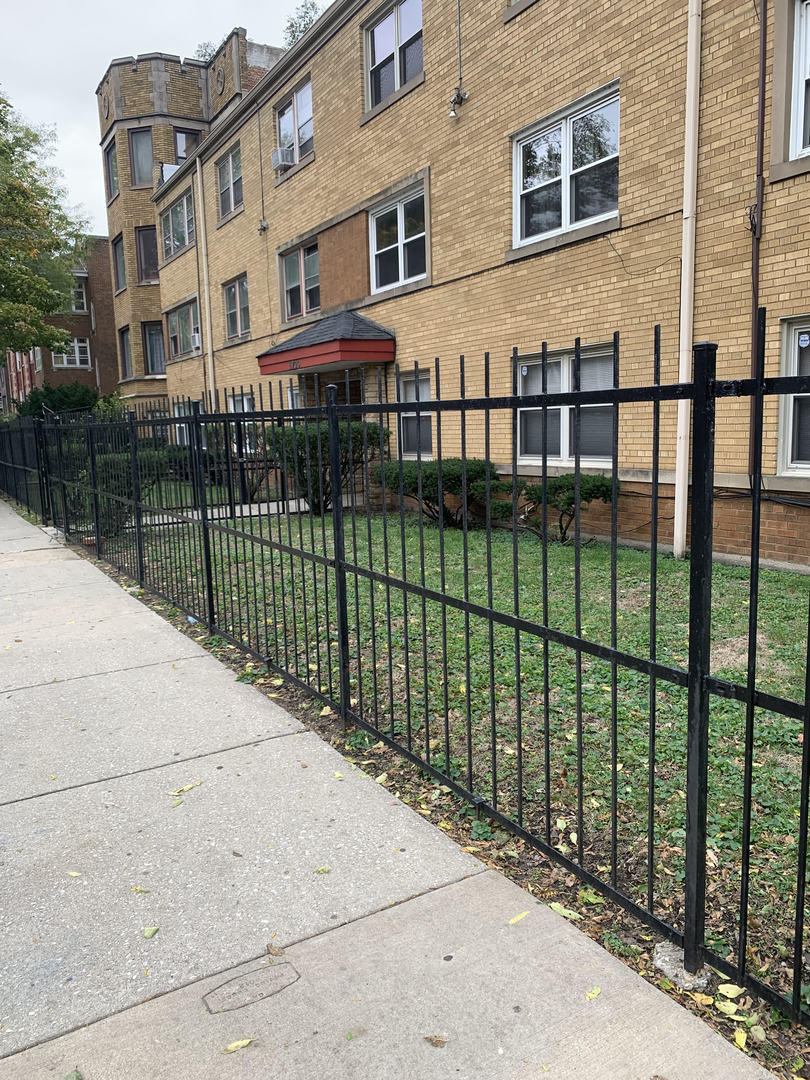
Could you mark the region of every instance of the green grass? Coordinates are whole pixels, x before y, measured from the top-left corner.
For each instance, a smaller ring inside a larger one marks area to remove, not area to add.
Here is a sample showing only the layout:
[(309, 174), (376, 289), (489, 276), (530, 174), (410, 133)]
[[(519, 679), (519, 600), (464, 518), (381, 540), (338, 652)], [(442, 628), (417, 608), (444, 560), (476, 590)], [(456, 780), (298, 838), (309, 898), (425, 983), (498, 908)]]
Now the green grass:
[[(364, 718), (523, 824), (558, 848), (603, 878), (611, 876), (611, 809), (616, 776), (616, 878), (621, 889), (641, 904), (646, 903), (651, 688), (649, 677), (619, 666), (614, 739), (610, 664), (583, 655), (578, 679), (576, 655), (568, 646), (548, 645), (548, 711), (543, 691), (546, 649), (540, 636), (519, 634), (520, 678), (516, 677), (516, 631), (350, 571), (347, 575), (350, 645), (350, 681), (353, 706)], [(333, 570), (252, 542), (250, 536), (224, 530), (211, 533), (218, 627), (323, 693), (336, 698), (339, 682)], [(346, 548), (350, 564), (408, 580), (507, 613), (543, 624), (541, 542), (534, 536), (495, 531), (488, 551), (485, 531), (464, 535), (406, 520), (404, 561), (397, 514), (389, 515), (387, 537), (382, 517), (347, 519)], [(802, 744), (800, 723), (759, 709), (755, 713), (749, 951), (752, 968), (783, 991), (787, 988), (784, 960), (792, 945)], [(745, 709), (733, 701), (713, 697), (711, 711), (708, 824), (709, 842), (707, 936), (712, 947), (725, 956), (737, 940)], [(681, 928), (685, 825), (686, 691), (662, 679), (655, 686), (654, 911)], [(809, 577), (764, 569), (760, 577), (758, 688), (800, 701), (804, 691)], [(750, 579), (746, 568), (715, 566), (712, 608), (713, 669), (718, 676), (745, 682)], [(146, 530), (147, 583), (203, 617), (202, 551), (195, 530)], [(640, 657), (650, 656), (649, 553), (623, 548), (618, 552), (617, 648)], [(689, 564), (662, 555), (659, 560), (657, 657), (664, 664), (684, 669), (688, 651)], [(610, 548), (594, 542), (581, 549), (581, 635), (594, 642), (610, 644)], [(572, 635), (576, 630), (574, 547), (548, 545), (549, 626)], [(256, 534), (331, 557), (331, 523), (293, 518), (252, 520)]]

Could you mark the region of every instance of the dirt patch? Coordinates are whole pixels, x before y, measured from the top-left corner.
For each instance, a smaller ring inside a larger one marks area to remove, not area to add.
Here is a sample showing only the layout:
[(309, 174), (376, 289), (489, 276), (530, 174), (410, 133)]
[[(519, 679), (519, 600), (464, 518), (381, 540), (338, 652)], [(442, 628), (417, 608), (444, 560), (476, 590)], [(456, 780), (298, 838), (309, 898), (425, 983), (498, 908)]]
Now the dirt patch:
[(620, 590), (617, 599), (617, 606), (620, 611), (632, 614), (645, 614), (649, 612), (649, 585), (640, 584), (629, 588)]
[[(711, 654), (711, 672), (715, 673), (720, 670), (746, 670), (748, 662), (748, 634), (713, 643)], [(760, 630), (757, 634), (757, 664), (759, 671), (767, 664), (769, 674), (780, 677), (787, 674), (787, 668), (782, 662), (774, 660), (769, 640), (764, 632)]]

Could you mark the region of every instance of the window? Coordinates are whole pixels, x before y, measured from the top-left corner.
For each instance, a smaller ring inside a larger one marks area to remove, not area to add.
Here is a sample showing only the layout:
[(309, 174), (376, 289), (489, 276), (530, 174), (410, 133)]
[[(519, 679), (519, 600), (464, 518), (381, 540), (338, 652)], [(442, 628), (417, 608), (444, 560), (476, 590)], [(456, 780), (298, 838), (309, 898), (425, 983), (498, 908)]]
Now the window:
[(152, 226), (135, 228), (138, 274), (139, 282), (154, 282), (158, 280), (158, 258), (156, 228)]
[(806, 0), (798, 0), (795, 4), (793, 69), (790, 144), (790, 158), (796, 158), (810, 153), (810, 3)]
[[(810, 471), (810, 395), (785, 395), (782, 404), (782, 459), (781, 466), (783, 470)], [(810, 321), (803, 324), (789, 326), (786, 330), (786, 354), (783, 369), (786, 376), (810, 376)]]
[(312, 91), (311, 83), (308, 79), (278, 111), (278, 147), (293, 150), (295, 163), (312, 151), (314, 146), (313, 131)]
[(372, 291), (376, 292), (393, 286), (422, 278), (426, 275), (425, 193), (421, 190), (400, 198), (398, 202), (389, 204), (370, 215), (371, 237), (371, 261)]
[(161, 214), (161, 225), (163, 252), (163, 260), (167, 259), (176, 252), (193, 243), (195, 237), (193, 203), (191, 193), (189, 190)]
[[(426, 456), (432, 454), (432, 416), (428, 413), (403, 413), (400, 418), (400, 446), (402, 455), (421, 455)], [(400, 378), (400, 400), (404, 402), (431, 401), (429, 374), (417, 376), (404, 376)]]
[(119, 193), (119, 184), (117, 160), (117, 148), (114, 140), (105, 152), (105, 168), (107, 188), (107, 196), (109, 202)]
[(71, 350), (66, 353), (53, 353), (53, 368), (74, 367), (91, 368), (91, 363), (89, 339), (85, 338), (73, 338), (71, 342)]
[(145, 367), (146, 374), (165, 374), (165, 352), (162, 322), (144, 322), (142, 326)]
[(320, 309), (320, 303), (318, 246), (315, 244), (300, 248), (283, 257), (286, 319), (290, 319)]
[(124, 255), (123, 240), (121, 234), (113, 240), (112, 247), (114, 274), (114, 282), (116, 292), (126, 288), (126, 276)]
[(244, 275), (234, 281), (224, 286), (226, 325), (226, 334), (229, 339), (239, 337), (249, 332), (250, 327), (247, 281), (248, 276)]
[(421, 0), (402, 0), (391, 8), (366, 31), (366, 50), (368, 69), (368, 95), (369, 107), (376, 106), (417, 75), (423, 71), (422, 46), (422, 11)]
[(200, 131), (196, 130), (187, 130), (175, 128), (174, 133), (176, 159), (176, 163), (180, 164), (189, 156), (193, 153), (200, 143), (201, 135)]
[[(580, 407), (580, 428), (579, 451), (582, 458), (610, 459), (612, 452), (613, 428), (613, 406), (594, 405)], [(574, 459), (574, 406), (557, 406), (547, 409), (547, 423), (546, 446), (548, 457), (566, 461)], [(594, 353), (580, 355), (580, 389), (584, 391), (610, 388), (613, 383), (613, 354)], [(541, 409), (520, 409), (519, 414), (519, 458), (543, 458), (543, 414)], [(572, 353), (550, 355), (546, 368), (546, 393), (565, 393), (574, 389), (573, 367), (574, 357)], [(543, 393), (541, 362), (531, 362), (522, 366), (519, 375), (519, 391), (522, 396)]]
[(242, 175), (240, 146), (236, 145), (217, 166), (220, 219), (242, 205)]
[(197, 300), (193, 300), (168, 314), (169, 349), (170, 357), (173, 359), (200, 347), (200, 331)]
[(301, 407), (301, 391), (299, 383), (293, 384), (291, 383), (287, 389), (287, 397), (288, 407), (291, 409), (296, 409)]
[[(174, 417), (187, 417), (193, 415), (193, 401), (186, 399), (174, 403), (173, 410)], [(176, 440), (176, 444), (182, 446), (186, 446), (190, 445), (190, 426), (186, 423), (175, 425)], [(205, 439), (203, 433), (203, 448), (205, 448)]]
[(150, 128), (130, 130), (130, 142), (131, 176), (133, 186), (152, 186), (153, 151), (152, 144), (152, 133)]
[(130, 332), (128, 327), (119, 331), (120, 364), (121, 366), (121, 379), (125, 380), (132, 377), (132, 360), (131, 355)]
[(37, 347), (34, 349), (35, 363), (35, 372), (41, 372), (43, 367), (42, 358), (42, 351), (41, 347)]
[(71, 291), (72, 311), (78, 313), (88, 312), (86, 285), (86, 279), (82, 277), (75, 277)]
[(619, 99), (614, 97), (596, 105), (567, 115), (515, 142), (514, 241), (516, 245), (544, 236), (567, 231), (592, 221), (606, 218), (616, 214), (618, 206), (619, 144)]
[[(232, 443), (235, 454), (243, 451), (254, 452), (258, 444), (257, 431), (257, 426), (255, 422), (245, 420), (234, 423)], [(229, 394), (229, 412), (234, 413), (251, 413), (255, 411), (254, 397), (252, 393)], [(237, 425), (242, 429), (241, 445), (236, 431)]]

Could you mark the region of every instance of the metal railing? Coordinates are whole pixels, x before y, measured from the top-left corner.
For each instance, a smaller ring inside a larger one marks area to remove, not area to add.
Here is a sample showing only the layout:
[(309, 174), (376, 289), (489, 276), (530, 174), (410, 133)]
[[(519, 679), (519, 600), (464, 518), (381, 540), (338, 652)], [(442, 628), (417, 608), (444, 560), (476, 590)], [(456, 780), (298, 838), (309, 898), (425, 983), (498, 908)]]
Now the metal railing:
[[(458, 398), (441, 398), (439, 361), (432, 370), (435, 400), (415, 400), (387, 400), (384, 374), (365, 377), (353, 402), (350, 381), (325, 387), (317, 375), (300, 379), (301, 408), (260, 408), (237, 413), (191, 402), (182, 415), (135, 413), (122, 420), (18, 421), (0, 426), (0, 489), (104, 559), (337, 710), (344, 723), (396, 750), (470, 805), (481, 820), (500, 824), (684, 948), (687, 969), (708, 963), (807, 1024), (804, 957), (810, 757), (807, 580), (760, 571), (763, 410), (768, 396), (810, 393), (810, 377), (764, 378), (764, 311), (759, 325), (759, 370), (755, 379), (717, 380), (714, 344), (695, 345), (693, 383), (661, 385), (660, 331), (655, 328), (650, 386), (621, 386), (619, 336), (613, 338), (611, 388), (582, 390), (582, 348), (573, 345), (570, 390), (548, 393), (550, 355), (540, 350), (541, 393), (518, 395), (523, 358), (514, 351), (512, 393), (492, 395), (489, 355), (474, 374), (483, 396), (466, 396), (471, 367), (460, 359)], [(734, 398), (752, 401), (754, 450), (750, 504), (750, 568), (712, 568), (715, 411)], [(685, 398), (693, 403), (690, 563), (675, 562), (659, 549), (662, 412)], [(620, 544), (619, 431), (630, 422), (649, 435), (649, 550), (637, 551)], [(584, 490), (592, 470), (581, 446), (588, 407), (610, 408), (606, 541), (593, 543)], [(767, 682), (761, 640), (765, 602), (802, 633), (777, 679)], [(564, 409), (571, 438), (570, 541), (562, 544), (553, 531), (562, 500), (549, 447)], [(712, 669), (712, 658), (734, 618), (745, 623), (736, 663)], [(535, 488), (526, 488), (526, 412), (532, 414)], [(493, 448), (510, 450), (509, 466), (491, 466)], [(786, 747), (787, 766), (771, 747)]]

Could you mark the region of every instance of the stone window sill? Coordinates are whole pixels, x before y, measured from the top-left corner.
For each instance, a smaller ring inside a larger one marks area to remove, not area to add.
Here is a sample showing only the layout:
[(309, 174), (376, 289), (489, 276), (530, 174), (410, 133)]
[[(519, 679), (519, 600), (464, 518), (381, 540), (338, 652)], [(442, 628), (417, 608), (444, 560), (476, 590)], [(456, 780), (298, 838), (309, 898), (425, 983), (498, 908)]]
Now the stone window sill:
[(367, 111), (361, 119), (360, 124), (361, 127), (367, 123), (415, 89), (425, 82), (424, 70), (411, 79), (397, 90), (375, 106)]

